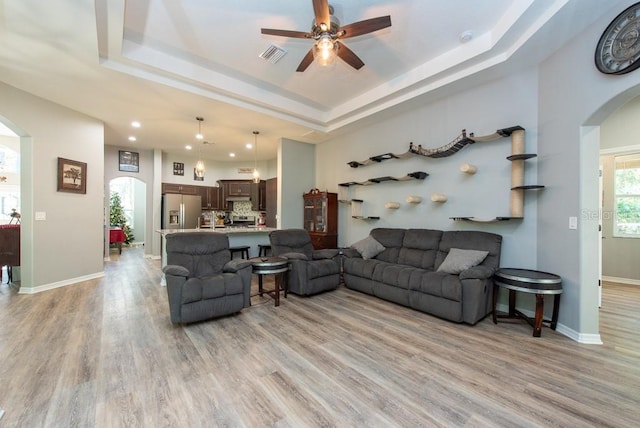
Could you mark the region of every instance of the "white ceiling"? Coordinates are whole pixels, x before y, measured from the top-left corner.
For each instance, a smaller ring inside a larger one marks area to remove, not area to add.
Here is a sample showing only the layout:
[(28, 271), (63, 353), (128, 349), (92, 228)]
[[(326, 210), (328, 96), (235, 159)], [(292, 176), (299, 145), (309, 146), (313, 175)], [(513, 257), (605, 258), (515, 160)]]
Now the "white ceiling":
[[(229, 161), (228, 152), (237, 152), (236, 160), (253, 160), (254, 154), (243, 146), (254, 139), (252, 130), (260, 130), (258, 159), (274, 158), (278, 140), (282, 137), (315, 144), (373, 114), (379, 114), (400, 103), (484, 73), (540, 60), (618, 3), (583, 0), (334, 0), (335, 15), (343, 25), (384, 15), (391, 15), (392, 26), (374, 33), (343, 40), (366, 64), (359, 72), (340, 61), (327, 70), (313, 63), (303, 74), (294, 71), (311, 46), (312, 40), (261, 35), (261, 27), (310, 32), (313, 15), (312, 0), (186, 0), (182, 1), (150, 0), (20, 0), (0, 3), (0, 80), (9, 84), (104, 121), (106, 144), (142, 149), (156, 148), (181, 154), (186, 144), (196, 144), (197, 116), (204, 116), (203, 131), (206, 140), (215, 144), (203, 148), (203, 156)], [(276, 65), (265, 61), (257, 56), (272, 44), (288, 51)], [(460, 34), (469, 30), (474, 36), (467, 44), (460, 41)], [(143, 126), (136, 131), (129, 126), (132, 120), (139, 120)], [(127, 140), (129, 134), (138, 137), (134, 144)]]

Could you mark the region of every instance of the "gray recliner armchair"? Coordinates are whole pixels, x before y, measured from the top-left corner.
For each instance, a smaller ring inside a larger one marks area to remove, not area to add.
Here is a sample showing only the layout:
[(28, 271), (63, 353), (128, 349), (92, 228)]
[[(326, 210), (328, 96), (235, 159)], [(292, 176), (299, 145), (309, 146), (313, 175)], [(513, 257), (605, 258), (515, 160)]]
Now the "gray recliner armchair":
[(269, 237), (273, 256), (283, 257), (288, 259), (290, 263), (290, 269), (288, 273), (288, 291), (295, 294), (307, 296), (334, 289), (340, 284), (340, 266), (338, 258), (339, 249), (314, 250), (310, 237), (307, 231), (303, 229), (284, 229), (270, 232)]
[(250, 306), (250, 292), (252, 269), (250, 261), (239, 259), (231, 260), (228, 237), (223, 234), (208, 232), (167, 234), (166, 239), (167, 264), (163, 269), (166, 279), (171, 322), (175, 324), (180, 323), (189, 323), (232, 314)]

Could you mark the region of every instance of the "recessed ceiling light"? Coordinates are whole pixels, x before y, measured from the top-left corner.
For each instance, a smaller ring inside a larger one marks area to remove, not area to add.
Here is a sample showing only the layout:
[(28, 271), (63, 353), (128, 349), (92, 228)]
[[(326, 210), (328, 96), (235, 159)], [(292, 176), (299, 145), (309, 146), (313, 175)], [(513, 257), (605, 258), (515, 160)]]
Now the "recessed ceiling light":
[(133, 142), (137, 140), (135, 136), (130, 136), (129, 135), (128, 140)]
[(131, 121), (131, 126), (135, 128), (139, 128), (141, 127), (141, 123), (137, 121), (133, 121), (132, 123)]
[(192, 146), (190, 145), (186, 145), (185, 148), (187, 150), (191, 150), (192, 148)]
[(231, 157), (235, 157), (236, 156), (235, 153), (231, 152), (232, 153), (229, 153), (230, 158)]
[(473, 37), (473, 32), (469, 30), (462, 32), (459, 37), (461, 43), (465, 43), (470, 41)]
[(252, 149), (253, 147), (252, 143), (246, 143), (245, 147), (248, 149)]

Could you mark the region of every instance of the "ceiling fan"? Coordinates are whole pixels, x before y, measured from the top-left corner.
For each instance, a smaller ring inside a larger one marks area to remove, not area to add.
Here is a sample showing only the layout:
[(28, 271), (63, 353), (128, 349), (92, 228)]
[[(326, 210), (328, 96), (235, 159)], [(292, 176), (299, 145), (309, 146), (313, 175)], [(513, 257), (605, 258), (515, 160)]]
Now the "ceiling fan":
[(389, 15), (365, 20), (346, 25), (341, 27), (339, 21), (333, 14), (333, 7), (329, 5), (327, 0), (312, 0), (315, 17), (310, 33), (297, 31), (261, 28), (262, 34), (298, 38), (310, 38), (316, 41), (314, 45), (305, 56), (295, 71), (300, 72), (305, 71), (315, 58), (321, 65), (327, 65), (334, 60), (336, 55), (358, 71), (364, 64), (362, 60), (350, 49), (338, 40), (367, 34), (391, 26), (391, 20)]

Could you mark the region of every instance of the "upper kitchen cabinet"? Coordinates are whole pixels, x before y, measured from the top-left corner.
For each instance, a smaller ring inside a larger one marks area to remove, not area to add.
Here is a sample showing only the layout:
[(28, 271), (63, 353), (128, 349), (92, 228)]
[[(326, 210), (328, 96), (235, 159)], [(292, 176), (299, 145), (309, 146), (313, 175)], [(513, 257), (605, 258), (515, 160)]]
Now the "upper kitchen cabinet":
[(201, 195), (199, 188), (203, 186), (186, 185), (170, 183), (162, 183), (162, 194), (172, 194), (195, 195)]
[(222, 188), (210, 186), (212, 187), (199, 186), (201, 194), (202, 202), (202, 210), (219, 210), (224, 209), (223, 205), (222, 196)]
[(219, 180), (219, 183), (222, 183), (223, 189), (226, 188), (226, 195), (230, 197), (251, 197), (251, 188), (252, 180)]

